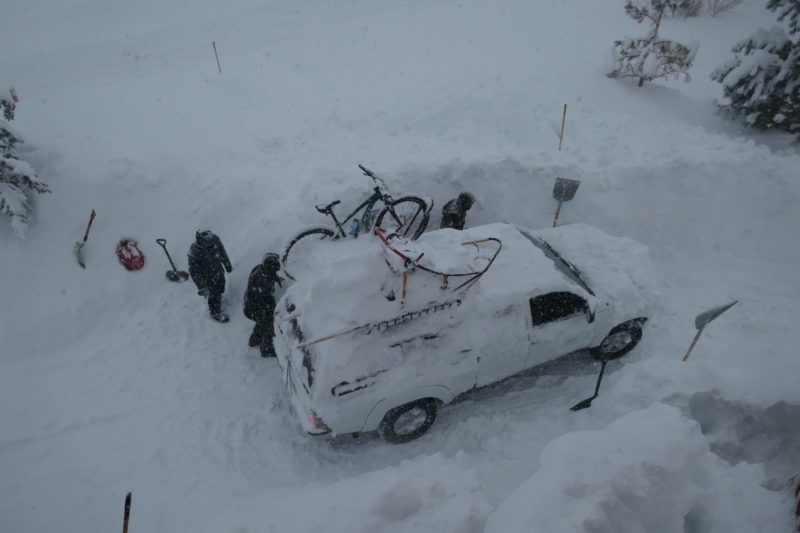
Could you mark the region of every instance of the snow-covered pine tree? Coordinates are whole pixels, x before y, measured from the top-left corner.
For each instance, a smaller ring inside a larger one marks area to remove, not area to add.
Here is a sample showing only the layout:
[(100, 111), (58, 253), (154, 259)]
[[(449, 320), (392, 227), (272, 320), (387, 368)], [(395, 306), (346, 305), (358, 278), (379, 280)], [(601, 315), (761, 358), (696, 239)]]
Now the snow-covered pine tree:
[(788, 33), (783, 27), (775, 26), (768, 31), (759, 28), (756, 34), (734, 46), (734, 57), (711, 74), (712, 79), (723, 84), (724, 97), (719, 106), (735, 115), (743, 116), (746, 123), (755, 128), (784, 130), (791, 133), (800, 133), (800, 0), (769, 0), (767, 8), (778, 14), (778, 21), (787, 21)]
[(664, 77), (684, 75), (687, 82), (691, 80), (687, 71), (691, 66), (698, 49), (697, 42), (688, 46), (673, 41), (659, 38), (658, 31), (664, 15), (672, 14), (686, 8), (690, 0), (628, 0), (625, 5), (625, 10), (628, 15), (639, 23), (648, 19), (651, 23), (647, 36), (640, 38), (631, 38), (615, 41), (613, 50), (614, 68), (606, 75), (611, 78), (626, 77), (638, 79), (638, 86), (659, 77)]
[(678, 9), (671, 12), (671, 16), (684, 17), (697, 17), (704, 13), (713, 17), (730, 10), (741, 4), (744, 0), (687, 0)]
[(51, 192), (47, 184), (38, 179), (34, 170), (28, 163), (20, 159), (17, 146), (23, 142), (20, 136), (11, 129), (9, 122), (14, 119), (15, 105), (15, 99), (11, 92), (0, 92), (0, 106), (3, 112), (3, 117), (0, 121), (0, 213), (10, 216), (12, 226), (16, 234), (21, 238), (25, 236), (32, 211), (34, 192), (39, 193)]

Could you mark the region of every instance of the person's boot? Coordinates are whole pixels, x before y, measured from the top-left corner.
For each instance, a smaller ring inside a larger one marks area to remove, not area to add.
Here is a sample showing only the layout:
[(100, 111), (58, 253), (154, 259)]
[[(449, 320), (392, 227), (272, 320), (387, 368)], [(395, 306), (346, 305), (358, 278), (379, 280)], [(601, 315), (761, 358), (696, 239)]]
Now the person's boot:
[(274, 347), (271, 343), (262, 343), (260, 347), (261, 356), (266, 358), (269, 357), (277, 357)]
[(220, 312), (211, 313), (211, 317), (212, 319), (221, 323), (225, 323), (229, 321), (229, 317), (224, 313), (220, 311)]
[(248, 343), (250, 347), (253, 347), (257, 346), (261, 344), (262, 336), (255, 331), (250, 334)]

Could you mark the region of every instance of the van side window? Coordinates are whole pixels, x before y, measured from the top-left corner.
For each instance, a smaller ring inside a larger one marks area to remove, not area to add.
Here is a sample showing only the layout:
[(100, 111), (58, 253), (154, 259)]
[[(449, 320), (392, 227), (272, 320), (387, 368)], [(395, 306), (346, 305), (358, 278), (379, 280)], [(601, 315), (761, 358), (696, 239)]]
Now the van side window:
[(576, 314), (588, 312), (588, 303), (582, 298), (569, 292), (553, 292), (542, 295), (530, 299), (530, 307), (533, 325), (535, 326), (566, 318)]

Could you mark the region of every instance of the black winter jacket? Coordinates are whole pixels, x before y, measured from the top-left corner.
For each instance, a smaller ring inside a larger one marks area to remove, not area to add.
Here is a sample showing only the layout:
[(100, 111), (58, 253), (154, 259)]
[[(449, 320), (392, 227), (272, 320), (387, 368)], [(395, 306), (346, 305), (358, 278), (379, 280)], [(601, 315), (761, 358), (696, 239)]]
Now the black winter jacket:
[(233, 269), (225, 249), (218, 236), (212, 235), (210, 240), (197, 240), (191, 245), (188, 257), (189, 271), (192, 278), (199, 290), (207, 289), (212, 292), (223, 292), (225, 285), (224, 270), (230, 273)]
[(244, 298), (244, 313), (246, 317), (260, 323), (272, 321), (275, 307), (274, 285), (280, 281), (276, 270), (265, 266), (264, 264), (260, 264), (253, 268), (250, 274), (247, 287)]

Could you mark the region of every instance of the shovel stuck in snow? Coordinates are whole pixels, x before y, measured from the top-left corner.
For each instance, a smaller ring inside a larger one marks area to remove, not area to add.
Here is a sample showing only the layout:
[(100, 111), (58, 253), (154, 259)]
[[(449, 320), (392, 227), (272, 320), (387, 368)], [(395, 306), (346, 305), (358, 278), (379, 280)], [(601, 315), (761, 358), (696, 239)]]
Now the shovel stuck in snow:
[(580, 180), (575, 180), (557, 177), (556, 180), (553, 191), (553, 196), (558, 202), (558, 206), (553, 223), (553, 227), (556, 227), (562, 203), (571, 200), (574, 196), (580, 184)]
[(686, 361), (689, 357), (703, 331), (707, 325), (709, 323), (718, 317), (738, 302), (738, 300), (734, 300), (733, 302), (711, 309), (700, 314), (695, 319), (695, 324), (697, 332), (688, 350), (682, 359), (682, 361)]
[(166, 247), (166, 239), (159, 238), (155, 240), (162, 248), (167, 256), (169, 262), (172, 267), (172, 271), (166, 271), (166, 276), (169, 280), (174, 282), (185, 281), (189, 279), (189, 273), (185, 271), (178, 271)]
[(86, 268), (85, 261), (83, 255), (83, 249), (88, 238), (89, 232), (94, 219), (95, 219), (96, 214), (94, 209), (92, 209), (87, 227), (82, 241), (78, 241), (75, 243), (73, 251), (75, 255), (80, 266), (85, 269)]
[(572, 411), (576, 411), (590, 407), (593, 400), (598, 397), (599, 393), (600, 384), (602, 380), (605, 368), (608, 361), (607, 359), (603, 359), (601, 365), (601, 369), (598, 378), (593, 396), (579, 402), (569, 409)]

